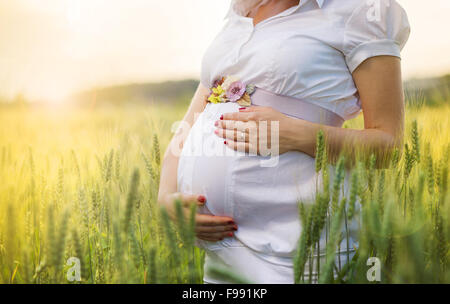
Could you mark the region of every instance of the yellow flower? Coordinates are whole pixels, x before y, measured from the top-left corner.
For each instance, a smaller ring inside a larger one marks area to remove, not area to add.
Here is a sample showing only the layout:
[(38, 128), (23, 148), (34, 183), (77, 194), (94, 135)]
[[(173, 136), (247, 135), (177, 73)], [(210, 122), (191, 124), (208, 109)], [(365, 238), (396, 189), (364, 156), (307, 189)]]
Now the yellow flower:
[(215, 104), (219, 103), (223, 103), (226, 102), (226, 93), (222, 86), (221, 87), (220, 85), (215, 88), (212, 88), (212, 92), (214, 92), (208, 97), (208, 101)]
[(214, 104), (221, 103), (222, 101), (220, 96), (215, 96), (217, 95), (213, 94), (209, 96), (208, 101)]
[(212, 88), (213, 93), (217, 96), (220, 96), (225, 93), (225, 91), (220, 84), (219, 86), (216, 87), (218, 88)]

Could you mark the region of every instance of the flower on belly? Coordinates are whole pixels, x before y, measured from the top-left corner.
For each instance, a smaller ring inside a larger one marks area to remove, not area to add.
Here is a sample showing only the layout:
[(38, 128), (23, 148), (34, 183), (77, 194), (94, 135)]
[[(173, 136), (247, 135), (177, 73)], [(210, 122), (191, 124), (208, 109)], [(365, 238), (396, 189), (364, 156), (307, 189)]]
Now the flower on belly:
[(208, 101), (215, 104), (219, 103), (232, 102), (236, 102), (240, 105), (246, 107), (251, 105), (251, 95), (255, 89), (255, 85), (247, 85), (241, 81), (237, 76), (226, 76), (214, 81), (213, 87), (211, 88), (210, 95), (208, 98)]

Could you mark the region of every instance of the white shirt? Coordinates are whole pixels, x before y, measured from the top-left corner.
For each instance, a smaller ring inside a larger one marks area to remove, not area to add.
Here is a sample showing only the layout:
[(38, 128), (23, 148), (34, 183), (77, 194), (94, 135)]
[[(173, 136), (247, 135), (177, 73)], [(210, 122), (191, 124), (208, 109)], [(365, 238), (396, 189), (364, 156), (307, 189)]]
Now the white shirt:
[(382, 55), (400, 56), (400, 52), (409, 37), (410, 29), (406, 13), (395, 0), (301, 0), (299, 5), (290, 8), (253, 26), (253, 18), (244, 17), (245, 13), (237, 2), (233, 1), (226, 18), (227, 22), (204, 55), (202, 66), (201, 83), (207, 87), (211, 87), (214, 80), (222, 76), (239, 75), (242, 80), (278, 94), (291, 96), (316, 104), (334, 112), (346, 120), (353, 118), (360, 112), (360, 105), (356, 88), (351, 74), (362, 62), (371, 57)]
[[(240, 15), (233, 2), (225, 25), (204, 56), (201, 81), (205, 87), (210, 87), (216, 78), (229, 75), (238, 75), (246, 82), (278, 94), (293, 96), (329, 109), (346, 120), (360, 113), (358, 95), (351, 74), (366, 58), (381, 55), (398, 56), (408, 37), (410, 30), (405, 12), (395, 1), (383, 0), (370, 1), (381, 4), (373, 16), (367, 0), (302, 0), (300, 4), (261, 22), (254, 27), (251, 19)], [(280, 155), (278, 165), (271, 167), (261, 167), (262, 156), (250, 156), (243, 153), (233, 153), (214, 132), (214, 122), (224, 113), (238, 111), (239, 105), (235, 103), (209, 103), (194, 124), (184, 143), (178, 166), (178, 192), (206, 195), (207, 202), (200, 212), (233, 217), (239, 227), (234, 238), (228, 238), (216, 243), (200, 242), (201, 246), (217, 252), (241, 246), (258, 253), (258, 257), (272, 263), (292, 265), (292, 256), (302, 229), (298, 213), (298, 201), (310, 203), (314, 199), (316, 180), (314, 158), (301, 152), (291, 151)], [(358, 227), (351, 224), (350, 233), (353, 238)], [(249, 267), (259, 267), (252, 264), (248, 260)]]

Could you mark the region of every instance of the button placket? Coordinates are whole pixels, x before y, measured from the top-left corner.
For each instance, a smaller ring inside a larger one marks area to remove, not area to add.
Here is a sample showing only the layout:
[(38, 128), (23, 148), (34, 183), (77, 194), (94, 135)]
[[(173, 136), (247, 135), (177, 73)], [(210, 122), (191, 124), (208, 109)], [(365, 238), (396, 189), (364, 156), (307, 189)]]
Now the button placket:
[(235, 59), (235, 63), (237, 63), (238, 62), (241, 55), (242, 50), (248, 42), (252, 39), (255, 29), (255, 28), (253, 25), (253, 21), (249, 21), (251, 22), (247, 25), (250, 27), (249, 32), (242, 41), (241, 45), (238, 47), (237, 54)]

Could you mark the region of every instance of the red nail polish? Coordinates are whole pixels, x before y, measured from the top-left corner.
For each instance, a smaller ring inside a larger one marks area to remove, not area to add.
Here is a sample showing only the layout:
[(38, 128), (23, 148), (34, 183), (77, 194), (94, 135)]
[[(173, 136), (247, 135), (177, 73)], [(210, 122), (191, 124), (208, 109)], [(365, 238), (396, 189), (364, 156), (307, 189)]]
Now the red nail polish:
[(217, 126), (219, 125), (219, 122), (217, 120), (214, 125)]
[(204, 203), (206, 200), (205, 196), (201, 195), (199, 196), (198, 197), (198, 201), (202, 203)]
[(227, 236), (232, 237), (233, 235), (233, 233), (231, 232), (227, 234), (229, 235)]
[(220, 120), (223, 120), (223, 115), (221, 115), (220, 118)]
[(234, 232), (235, 231), (237, 231), (237, 226), (235, 224), (233, 227)]
[(224, 141), (225, 146), (227, 143), (227, 141)]
[(231, 221), (226, 222), (229, 224), (235, 224), (235, 222), (231, 220)]
[(242, 108), (239, 108), (239, 110), (243, 110), (247, 108), (244, 107), (240, 107)]

